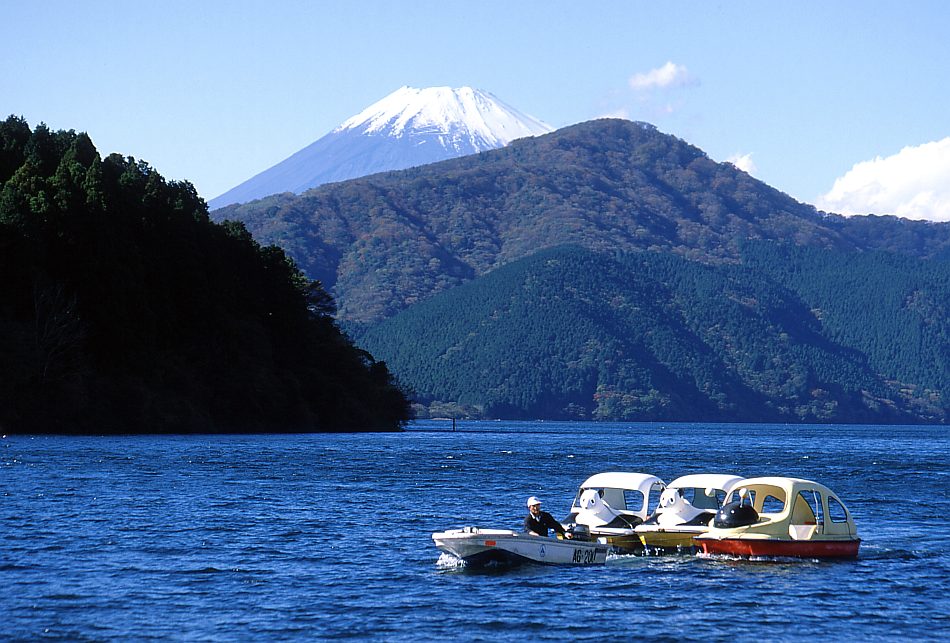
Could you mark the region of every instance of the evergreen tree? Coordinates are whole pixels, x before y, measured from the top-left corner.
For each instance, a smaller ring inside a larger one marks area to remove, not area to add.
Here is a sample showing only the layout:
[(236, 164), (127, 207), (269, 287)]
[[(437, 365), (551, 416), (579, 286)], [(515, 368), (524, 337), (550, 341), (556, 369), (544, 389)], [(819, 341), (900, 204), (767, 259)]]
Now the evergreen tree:
[(349, 343), (332, 320), (333, 302), (320, 283), (307, 279), (279, 247), (258, 245), (241, 224), (216, 225), (210, 221), (205, 204), (188, 182), (169, 182), (145, 162), (114, 154), (101, 159), (87, 135), (68, 131), (52, 132), (42, 124), (30, 132), (24, 120), (11, 117), (0, 125), (0, 171), (4, 172), (0, 200), (0, 327), (0, 421), (5, 431), (76, 432), (393, 430), (408, 420), (408, 402), (386, 367)]

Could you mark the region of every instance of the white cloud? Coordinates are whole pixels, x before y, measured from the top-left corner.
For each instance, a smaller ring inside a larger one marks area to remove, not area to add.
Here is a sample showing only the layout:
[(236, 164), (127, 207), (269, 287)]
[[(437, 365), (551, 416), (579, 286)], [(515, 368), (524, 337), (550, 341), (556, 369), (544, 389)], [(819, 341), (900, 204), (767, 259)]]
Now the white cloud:
[(637, 73), (629, 79), (629, 86), (635, 90), (647, 90), (655, 88), (662, 88), (682, 86), (695, 82), (686, 67), (669, 61), (662, 66), (643, 73)]
[(739, 169), (753, 176), (757, 172), (757, 168), (752, 158), (752, 153), (740, 154), (737, 153), (729, 157), (726, 161), (733, 164)]
[(879, 156), (874, 159), (857, 163), (845, 174), (836, 180), (831, 190), (818, 198), (816, 205), (822, 209), (847, 215), (864, 214), (892, 214), (906, 218), (950, 222), (950, 136), (941, 140), (904, 148), (897, 154), (883, 158)]

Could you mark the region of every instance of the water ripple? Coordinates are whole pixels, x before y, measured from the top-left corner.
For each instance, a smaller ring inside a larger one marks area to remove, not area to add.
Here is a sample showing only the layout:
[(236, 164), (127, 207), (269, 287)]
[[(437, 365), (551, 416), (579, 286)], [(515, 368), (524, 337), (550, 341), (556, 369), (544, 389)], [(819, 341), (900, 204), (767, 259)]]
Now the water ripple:
[[(0, 515), (5, 547), (0, 552), (2, 638), (90, 640), (196, 639), (255, 640), (368, 639), (406, 641), (447, 639), (603, 641), (629, 636), (656, 641), (746, 641), (857, 637), (867, 641), (944, 639), (950, 612), (950, 499), (942, 490), (950, 464), (950, 439), (943, 428), (789, 427), (782, 426), (487, 423), (478, 431), (452, 433), (425, 431), (391, 435), (182, 436), (98, 438), (10, 437), (3, 440)], [(747, 475), (784, 474), (820, 479), (841, 494), (857, 518), (863, 544), (857, 561), (749, 560), (699, 556), (612, 556), (603, 567), (470, 570), (440, 555), (431, 542), (431, 532), (465, 525), (518, 528), (525, 496), (538, 494), (556, 515), (565, 514), (579, 482), (594, 472), (612, 469), (653, 472), (667, 480), (684, 473), (709, 470)]]

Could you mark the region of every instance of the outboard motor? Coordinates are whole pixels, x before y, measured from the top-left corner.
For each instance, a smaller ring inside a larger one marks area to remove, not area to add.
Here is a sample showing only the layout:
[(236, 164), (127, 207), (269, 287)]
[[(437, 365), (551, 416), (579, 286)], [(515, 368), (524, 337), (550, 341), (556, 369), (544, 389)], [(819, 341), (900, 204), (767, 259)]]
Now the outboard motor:
[(591, 541), (591, 536), (589, 526), (582, 524), (573, 524), (568, 531), (569, 531), (574, 540), (585, 541)]
[(732, 528), (750, 525), (758, 522), (758, 515), (755, 509), (749, 504), (739, 500), (724, 505), (715, 516), (713, 523), (714, 528)]

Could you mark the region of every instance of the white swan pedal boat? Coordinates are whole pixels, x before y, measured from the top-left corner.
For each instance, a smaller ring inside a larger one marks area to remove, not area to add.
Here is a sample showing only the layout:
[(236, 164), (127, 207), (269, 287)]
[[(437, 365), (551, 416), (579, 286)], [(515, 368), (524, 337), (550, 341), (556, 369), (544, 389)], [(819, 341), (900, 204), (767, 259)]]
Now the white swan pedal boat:
[(666, 485), (661, 479), (651, 474), (632, 472), (604, 472), (593, 475), (582, 483), (572, 504), (571, 512), (562, 522), (578, 536), (578, 530), (586, 530), (591, 540), (596, 540), (620, 553), (639, 553), (644, 549), (640, 539), (634, 528), (644, 522), (656, 507), (658, 500)]
[(525, 563), (552, 565), (603, 565), (606, 561), (608, 546), (599, 543), (579, 540), (550, 538), (528, 533), (499, 529), (484, 529), (473, 526), (431, 534), (437, 548), (462, 560), (470, 567), (479, 567), (491, 564), (515, 565)]
[(708, 531), (728, 492), (744, 479), (734, 475), (701, 473), (682, 476), (672, 481), (660, 496), (659, 505), (654, 514), (634, 529), (644, 546), (656, 551), (681, 551), (694, 549), (694, 537)]

